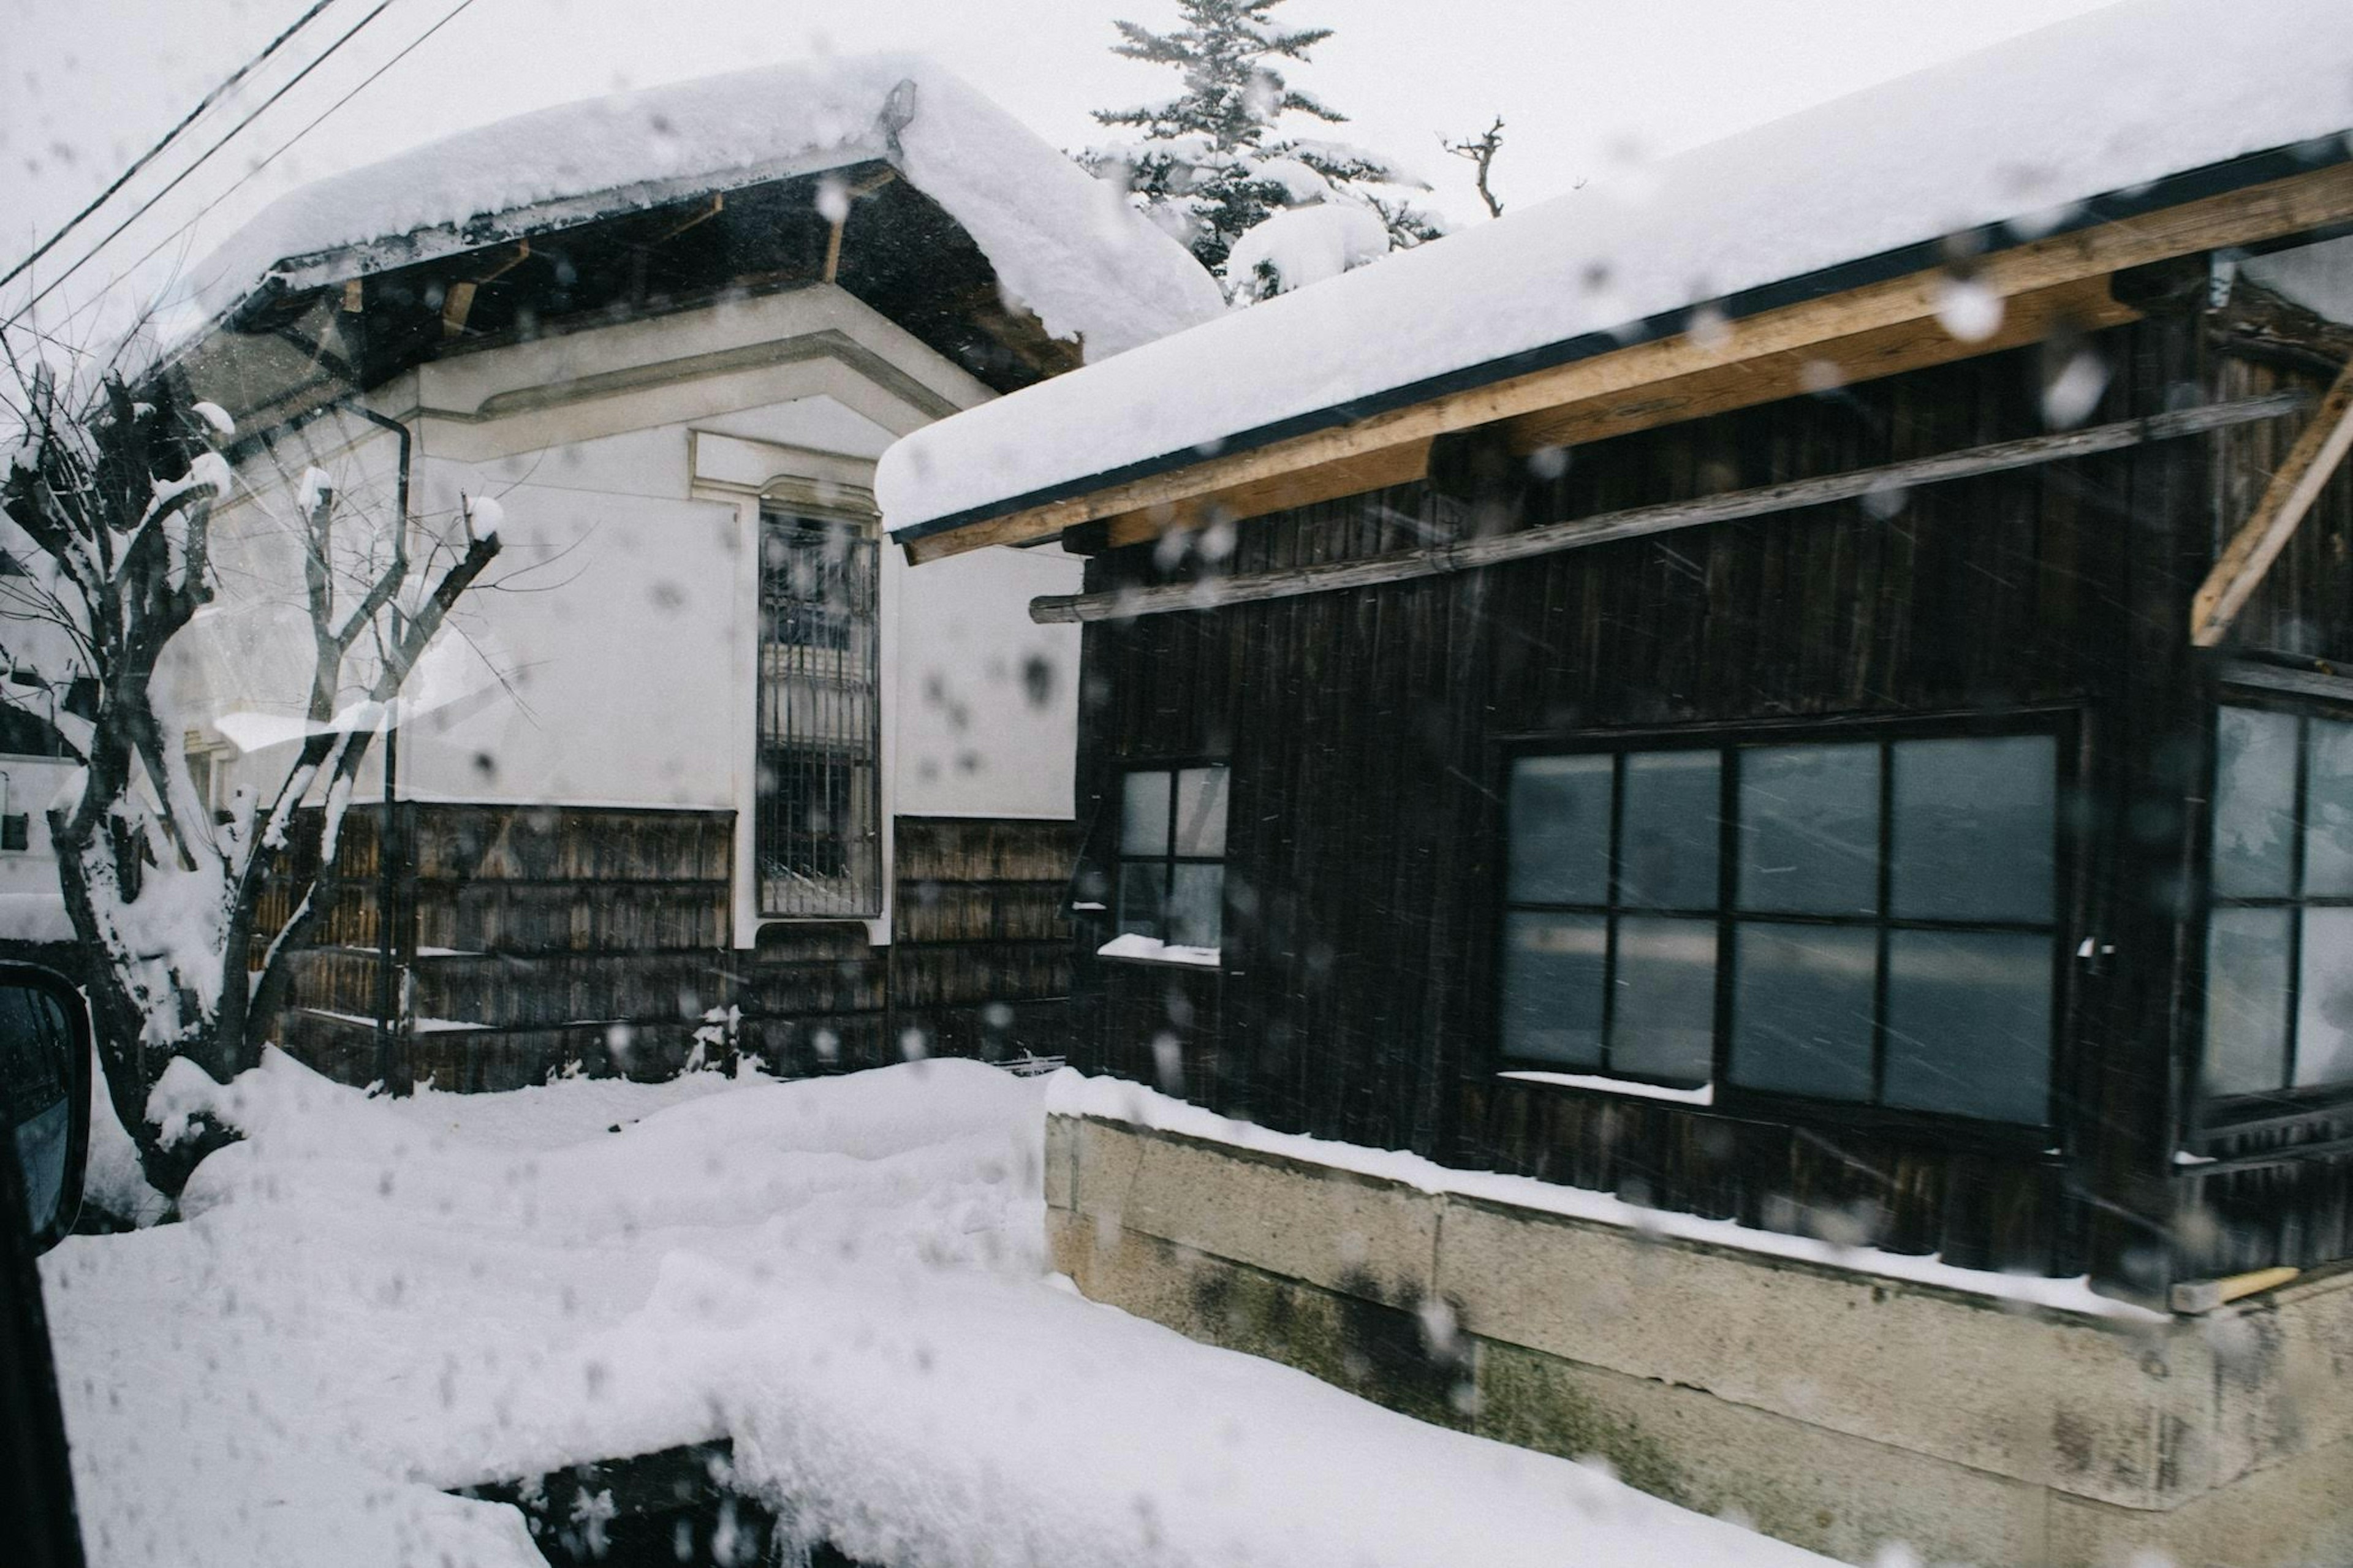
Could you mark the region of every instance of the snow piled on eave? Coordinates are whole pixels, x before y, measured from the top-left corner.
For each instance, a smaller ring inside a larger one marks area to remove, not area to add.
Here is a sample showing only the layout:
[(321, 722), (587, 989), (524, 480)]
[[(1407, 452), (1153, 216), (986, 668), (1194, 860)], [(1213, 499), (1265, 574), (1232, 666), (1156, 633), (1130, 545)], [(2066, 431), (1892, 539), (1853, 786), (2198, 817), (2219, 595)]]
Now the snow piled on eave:
[(894, 532), (1174, 455), (1214, 451), (1226, 437), (1504, 358), (1987, 224), (2011, 222), (2022, 237), (2042, 232), (2087, 200), (2256, 152), (2314, 143), (2315, 157), (2342, 155), (2353, 117), (2353, 8), (2340, 0), (2137, 0), (2054, 26), (1606, 181), (1214, 321), (1105, 365), (1054, 380), (915, 433), (885, 455), (876, 490)]
[[(885, 156), (970, 233), (995, 268), (1009, 301), (1031, 310), (1053, 336), (1081, 339), (1094, 361), (1215, 316), (1224, 304), (1214, 282), (1186, 250), (1129, 208), (1118, 189), (1094, 178), (955, 76), (919, 56), (878, 55), (818, 63), (765, 68), (546, 109), (456, 134), (282, 196), (190, 273), (197, 310), (211, 321), (276, 270), (311, 283), (705, 192)], [(895, 89), (913, 83), (913, 114), (892, 147), (882, 116)]]

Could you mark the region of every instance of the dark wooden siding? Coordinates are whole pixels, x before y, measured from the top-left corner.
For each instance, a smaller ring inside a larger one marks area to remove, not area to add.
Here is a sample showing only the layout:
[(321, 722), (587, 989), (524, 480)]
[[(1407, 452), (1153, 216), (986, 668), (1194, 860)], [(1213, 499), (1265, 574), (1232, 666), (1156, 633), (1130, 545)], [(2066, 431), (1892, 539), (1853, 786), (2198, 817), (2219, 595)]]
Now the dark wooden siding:
[[(1554, 555), (1461, 576), (1087, 626), (1080, 794), (1092, 864), (1107, 858), (1115, 772), (1124, 764), (1208, 753), (1232, 761), (1226, 973), (1197, 974), (1081, 958), (1089, 1061), (1282, 1128), (1559, 1179), (1781, 1229), (1820, 1229), (1983, 1266), (2081, 1271), (2153, 1288), (2147, 1234), (2166, 1215), (2184, 925), (2179, 902), (2194, 713), (2183, 613), (2207, 549), (2211, 502), (2202, 443), (2182, 442), (1850, 504)], [(2070, 980), (2058, 1151), (1862, 1127), (1832, 1112), (1802, 1127), (1497, 1079), (1492, 1041), (1501, 745), (1512, 736), (1782, 720), (1828, 722), (2023, 709), (2066, 711), (2081, 734), (2082, 824), (2066, 940), (2095, 932), (2120, 950), (2105, 973)], [(1573, 452), (1565, 472), (1479, 501), (1414, 485), (1242, 523), (1227, 569), (1242, 573), (1404, 547), (1430, 532), (1532, 523), (1891, 460), (2040, 431), (2043, 356), (2025, 351), (1619, 439)], [(2205, 395), (2195, 326), (2177, 318), (2108, 332), (2091, 343), (2111, 376), (2097, 418), (2148, 412)], [(1206, 569), (1134, 546), (1090, 562), (1091, 590)], [(1080, 931), (1084, 955), (1109, 933), (1100, 917)]]

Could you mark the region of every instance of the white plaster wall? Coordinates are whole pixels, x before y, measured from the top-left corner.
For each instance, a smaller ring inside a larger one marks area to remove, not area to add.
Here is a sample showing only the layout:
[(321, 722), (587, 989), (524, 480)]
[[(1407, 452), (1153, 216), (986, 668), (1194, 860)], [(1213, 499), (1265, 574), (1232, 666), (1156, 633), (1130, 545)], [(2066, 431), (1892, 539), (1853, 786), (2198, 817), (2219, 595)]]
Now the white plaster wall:
[[(493, 496), (502, 512), (501, 556), (451, 620), (400, 744), (399, 789), (405, 798), (733, 809), (750, 820), (756, 693), (757, 527), (762, 501), (871, 516), (871, 462), (901, 434), (989, 395), (961, 371), (838, 289), (813, 289), (435, 361), (378, 392), (378, 406), (413, 430), (412, 552), (456, 533), (464, 497)], [(1081, 563), (1058, 552), (992, 550), (912, 570), (886, 545), (882, 571), (883, 816), (1062, 816), (1071, 812), (1078, 646), (1076, 629), (1030, 625), (1028, 599), (1076, 588)], [(330, 475), (348, 507), (389, 514), (398, 443), (391, 434), (344, 417), (317, 422), (246, 473), (261, 493), (230, 510), (254, 582), (290, 539), (289, 486), (312, 463)], [(193, 721), (242, 704), (299, 712), (301, 659), (248, 657), (182, 673)], [(738, 834), (738, 941), (754, 929), (749, 836)], [(284, 769), (275, 747), (245, 760), (248, 777)], [(381, 771), (370, 766), (354, 798), (379, 798)]]
[(895, 674), (897, 810), (903, 815), (1065, 818), (1072, 814), (1080, 637), (1077, 626), (1033, 625), (1025, 611), (1032, 595), (1077, 592), (1083, 563), (1053, 548), (1026, 552), (999, 546), (909, 569), (895, 550), (888, 556), (883, 588), (899, 598), (899, 656)]

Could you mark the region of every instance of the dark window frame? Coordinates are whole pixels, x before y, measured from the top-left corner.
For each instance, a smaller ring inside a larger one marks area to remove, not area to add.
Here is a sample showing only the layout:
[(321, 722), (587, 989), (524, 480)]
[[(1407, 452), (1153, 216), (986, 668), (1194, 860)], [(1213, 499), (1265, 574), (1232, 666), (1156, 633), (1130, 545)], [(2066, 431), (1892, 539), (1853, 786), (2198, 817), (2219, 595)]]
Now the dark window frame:
[[(1608, 1069), (1617, 921), (1620, 914), (1678, 916), (1683, 910), (1618, 906), (1624, 760), (1628, 753), (1688, 750), (1718, 752), (1717, 904), (1704, 913), (1715, 920), (1716, 948), (1709, 1111), (1990, 1144), (2043, 1147), (2061, 1135), (2075, 1064), (2075, 1001), (2072, 956), (2084, 926), (2080, 827), (2069, 805), (2087, 778), (2086, 717), (2073, 706), (2035, 706), (1963, 712), (1845, 718), (1794, 718), (1680, 726), (1606, 728), (1504, 735), (1493, 746), (1495, 865), (1486, 1035), (1495, 1070), (1608, 1079), (1631, 1086), (1688, 1089), (1687, 1083)], [(2042, 1121), (2012, 1122), (1883, 1104), (1888, 1054), (1887, 1000), (1889, 934), (1903, 930), (2047, 934), (2051, 953), (2047, 1097)], [(2009, 738), (2047, 735), (2053, 742), (2052, 906), (2049, 921), (1899, 918), (1889, 912), (1894, 773), (1889, 748), (1904, 741)], [(1877, 929), (1872, 1055), (1873, 1100), (1853, 1100), (1743, 1087), (1731, 1077), (1736, 931), (1743, 923)], [(1737, 902), (1739, 752), (1768, 745), (1872, 743), (1880, 749), (1875, 910), (1868, 916), (1743, 912)], [(1503, 1035), (1504, 982), (1509, 913), (1523, 909), (1599, 916), (1606, 921), (1609, 967), (1605, 967), (1604, 1066), (1588, 1068), (1506, 1054)], [(1599, 753), (1613, 755), (1608, 903), (1555, 905), (1509, 897), (1512, 768), (1523, 758)]]
[[(754, 844), (755, 908), (762, 919), (874, 919), (886, 909), (886, 880), (881, 857), (881, 542), (871, 519), (764, 500), (754, 527), (756, 589)], [(841, 603), (810, 593), (794, 578), (797, 563), (814, 560), (827, 586), (839, 591)]]
[[(2255, 1131), (2269, 1126), (2288, 1126), (2353, 1104), (2353, 1078), (2300, 1087), (2294, 1082), (2300, 1046), (2304, 923), (2301, 911), (2315, 908), (2353, 908), (2353, 895), (2306, 895), (2307, 808), (2312, 721), (2353, 724), (2353, 704), (2320, 697), (2223, 683), (2207, 711), (2203, 810), (2193, 854), (2198, 929), (2190, 947), (2194, 983), (2194, 1055), (2184, 1076), (2191, 1108), (2187, 1125), (2211, 1131)], [(2232, 707), (2273, 713), (2296, 721), (2290, 893), (2280, 896), (2220, 895), (2213, 889), (2213, 855), (2220, 783), (2220, 731), (2222, 710)], [(2271, 1089), (2217, 1091), (2208, 1085), (2211, 917), (2221, 909), (2282, 909), (2292, 912), (2283, 997), (2284, 1041), (2280, 1086)]]
[[(1164, 893), (1155, 923), (1165, 934), (1167, 929), (1167, 905), (1175, 885), (1175, 868), (1180, 865), (1212, 865), (1220, 868), (1219, 900), (1219, 950), (1222, 958), (1226, 931), (1226, 870), (1230, 861), (1234, 771), (1229, 757), (1194, 755), (1172, 758), (1141, 757), (1119, 761), (1109, 796), (1111, 880), (1107, 925), (1113, 938), (1124, 934), (1129, 865), (1157, 866), (1165, 872)], [(1176, 777), (1185, 771), (1220, 769), (1226, 774), (1224, 797), (1226, 852), (1216, 856), (1182, 855), (1176, 853), (1178, 793)], [(1124, 800), (1127, 781), (1132, 775), (1163, 773), (1169, 777), (1166, 850), (1157, 855), (1129, 855), (1124, 848)], [(1167, 945), (1172, 945), (1164, 934), (1154, 938)]]

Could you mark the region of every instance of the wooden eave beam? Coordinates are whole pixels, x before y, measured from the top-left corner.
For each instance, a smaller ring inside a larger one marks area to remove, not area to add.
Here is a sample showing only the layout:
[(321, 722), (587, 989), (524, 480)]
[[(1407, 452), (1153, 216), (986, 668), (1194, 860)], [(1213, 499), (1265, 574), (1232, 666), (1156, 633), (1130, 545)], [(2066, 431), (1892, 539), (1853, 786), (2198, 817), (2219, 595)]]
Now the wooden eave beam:
[(518, 242), (516, 250), (511, 257), (478, 278), (452, 283), (446, 296), (442, 314), (443, 337), (452, 340), (462, 335), (480, 287), (501, 277), (529, 258), (531, 252), (530, 241), (526, 238)]
[(1716, 522), (1778, 514), (1919, 486), (2009, 471), (2282, 416), (2308, 405), (2306, 393), (2292, 390), (2066, 432), (2033, 437), (1702, 498), (1655, 504), (1502, 533), (1354, 559), (1185, 583), (1032, 599), (1029, 616), (1039, 625), (1109, 620), (1263, 601), (1422, 579)]
[(2347, 365), (2273, 477), (2253, 510), (2230, 541), (2191, 601), (2191, 641), (2198, 647), (2212, 647), (2221, 641), (2353, 445), (2353, 363)]
[[(1878, 376), (2030, 342), (2034, 321), (2055, 330), (2063, 307), (2083, 310), (2112, 273), (2220, 247), (2243, 245), (2353, 218), (2353, 163), (2342, 164), (2014, 247), (1974, 262), (1969, 281), (2006, 301), (2005, 327), (1976, 344), (1950, 339), (1936, 323), (1953, 278), (1940, 267), (1747, 316), (1705, 334), (1678, 333), (1440, 397), (904, 542), (909, 560), (918, 563), (990, 545), (1038, 543), (1076, 525), (1113, 521), (1113, 535), (1140, 537), (1219, 515), (1245, 516), (1353, 492), (1325, 486), (1352, 479), (1354, 460), (1389, 474), (1405, 467), (1401, 455), (1380, 461), (1373, 454), (1498, 421), (1512, 421), (1513, 445), (1526, 449), (1630, 430), (1725, 410), (1800, 391), (1809, 361), (1849, 362), (1849, 380)], [(2097, 323), (2123, 308), (2111, 300), (2084, 325)]]

